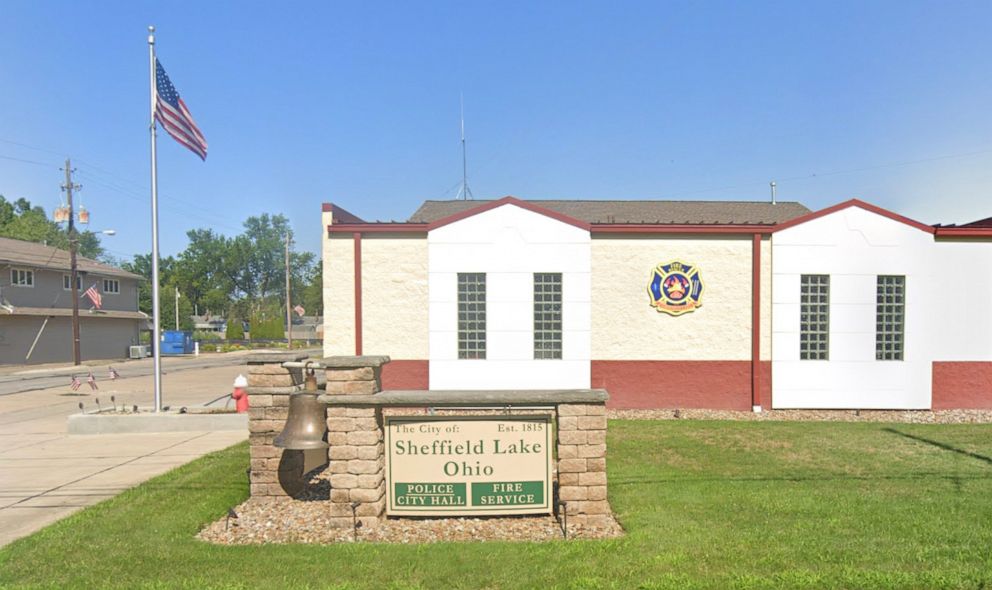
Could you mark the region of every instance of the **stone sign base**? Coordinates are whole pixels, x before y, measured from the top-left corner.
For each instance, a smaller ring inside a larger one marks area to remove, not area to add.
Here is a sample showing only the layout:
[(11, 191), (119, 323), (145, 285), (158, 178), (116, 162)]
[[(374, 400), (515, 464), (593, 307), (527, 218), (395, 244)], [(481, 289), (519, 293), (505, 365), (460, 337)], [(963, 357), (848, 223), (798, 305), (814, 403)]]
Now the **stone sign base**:
[(319, 399), (327, 405), (327, 455), (309, 459), (300, 451), (285, 451), (271, 445), (286, 421), (289, 395), (302, 390), (304, 355), (295, 353), (260, 353), (249, 357), (248, 383), (252, 499), (289, 498), (303, 493), (307, 484), (305, 473), (327, 461), (327, 503), (322, 509), (322, 521), (329, 527), (352, 528), (358, 521), (366, 531), (379, 525), (385, 517), (386, 487), (384, 436), (384, 416), (425, 414), (444, 415), (514, 415), (547, 412), (553, 416), (556, 435), (553, 465), (556, 498), (555, 509), (563, 506), (570, 524), (594, 527), (615, 527), (607, 497), (605, 390), (465, 391), (381, 391), (380, 369), (390, 358), (381, 356), (331, 357), (319, 361), (326, 374), (326, 389)]

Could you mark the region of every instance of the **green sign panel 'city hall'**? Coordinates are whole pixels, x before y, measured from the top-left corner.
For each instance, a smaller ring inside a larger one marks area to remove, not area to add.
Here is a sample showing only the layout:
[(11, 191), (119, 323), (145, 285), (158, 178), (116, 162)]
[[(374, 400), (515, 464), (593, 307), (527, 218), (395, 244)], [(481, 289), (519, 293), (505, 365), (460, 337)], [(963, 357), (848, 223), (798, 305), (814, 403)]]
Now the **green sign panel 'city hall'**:
[(385, 418), (386, 472), (388, 494), (387, 515), (449, 515), (539, 514), (552, 512), (551, 487), (551, 415), (529, 415), (525, 416), (446, 416), (442, 417), (398, 416)]

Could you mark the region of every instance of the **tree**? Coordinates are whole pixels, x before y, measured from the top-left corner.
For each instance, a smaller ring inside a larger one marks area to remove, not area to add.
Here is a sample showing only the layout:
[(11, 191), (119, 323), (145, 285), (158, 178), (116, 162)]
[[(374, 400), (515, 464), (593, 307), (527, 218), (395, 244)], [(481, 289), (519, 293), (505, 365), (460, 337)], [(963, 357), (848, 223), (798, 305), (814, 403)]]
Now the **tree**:
[[(139, 310), (147, 314), (152, 315), (152, 269), (151, 254), (135, 255), (132, 262), (124, 262), (119, 265), (124, 270), (142, 276), (145, 280), (139, 282)], [(175, 261), (171, 256), (160, 260), (159, 266), (160, 286), (171, 282)], [(162, 298), (162, 290), (160, 290), (160, 307)]]
[(322, 262), (320, 261), (313, 265), (306, 284), (302, 290), (301, 303), (305, 309), (308, 315), (317, 316), (323, 315), (323, 291), (322, 268)]
[(189, 245), (176, 259), (174, 269), (175, 282), (179, 287), (182, 294), (188, 298), (201, 313), (225, 314), (229, 306), (230, 283), (222, 268), (228, 245), (225, 238), (208, 229), (196, 229), (188, 232)]
[[(174, 288), (178, 287), (182, 295), (180, 314), (190, 315), (195, 308), (202, 313), (222, 314), (228, 317), (228, 337), (235, 335), (242, 319), (251, 318), (253, 339), (261, 331), (275, 338), (283, 338), (286, 305), (285, 262), (285, 240), (291, 229), (285, 216), (265, 214), (246, 219), (243, 232), (231, 239), (208, 229), (197, 229), (186, 232), (190, 243), (176, 258), (163, 258), (160, 265), (160, 279), (162, 286), (162, 326), (170, 328), (174, 323)], [(312, 253), (290, 250), (290, 279), (293, 296), (291, 304), (302, 303), (309, 314), (320, 313), (322, 309), (321, 269)], [(151, 255), (138, 255), (130, 262), (121, 264), (124, 269), (146, 277), (149, 281), (140, 287), (139, 304), (142, 311), (151, 314)], [(0, 220), (6, 212), (0, 208)]]
[[(175, 296), (176, 286), (174, 283), (170, 282), (163, 285), (159, 292), (160, 300), (160, 325), (162, 330), (172, 330), (176, 328), (176, 312), (175, 308), (176, 300)], [(194, 323), (192, 319), (193, 311), (193, 305), (187, 297), (180, 296), (179, 301), (179, 330), (194, 330)]]
[[(41, 206), (32, 206), (28, 199), (20, 198), (11, 203), (0, 194), (0, 237), (4, 237), (46, 244), (64, 250), (69, 250), (69, 238), (67, 230), (50, 220)], [(89, 258), (100, 259), (105, 255), (97, 234), (89, 231), (77, 231), (78, 247), (79, 255)]]

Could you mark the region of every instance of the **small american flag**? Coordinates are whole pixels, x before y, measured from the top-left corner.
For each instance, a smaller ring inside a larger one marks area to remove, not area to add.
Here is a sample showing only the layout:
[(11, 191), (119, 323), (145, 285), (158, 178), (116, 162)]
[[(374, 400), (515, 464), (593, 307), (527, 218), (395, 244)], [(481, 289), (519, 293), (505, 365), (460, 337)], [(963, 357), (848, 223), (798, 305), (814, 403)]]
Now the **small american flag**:
[(155, 118), (170, 136), (205, 160), (207, 153), (207, 142), (192, 117), (184, 102), (179, 95), (160, 62), (156, 58), (156, 81)]
[(91, 388), (91, 390), (98, 390), (98, 387), (94, 376), (91, 371), (87, 379), (87, 382)]
[(120, 377), (119, 376), (118, 372), (112, 367), (109, 367), (109, 379), (111, 380), (115, 380)]
[(95, 282), (91, 287), (84, 292), (84, 296), (87, 296), (92, 301), (94, 306), (99, 310), (102, 306), (102, 296), (97, 290), (97, 286)]
[(72, 379), (70, 385), (71, 390), (74, 391), (78, 391), (81, 386), (81, 382), (80, 381), (76, 375), (72, 375)]
[(300, 305), (297, 305), (292, 309), (296, 312), (298, 316), (303, 317), (305, 313), (305, 308)]

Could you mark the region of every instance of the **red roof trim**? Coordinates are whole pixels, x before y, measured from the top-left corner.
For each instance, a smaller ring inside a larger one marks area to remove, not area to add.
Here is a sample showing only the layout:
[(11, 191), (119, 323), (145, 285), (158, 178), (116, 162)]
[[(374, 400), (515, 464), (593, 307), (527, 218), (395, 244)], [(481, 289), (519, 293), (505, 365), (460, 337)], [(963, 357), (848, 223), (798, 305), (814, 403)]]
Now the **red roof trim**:
[(598, 234), (737, 234), (750, 236), (756, 233), (761, 234), (770, 234), (776, 226), (766, 225), (701, 224), (598, 224), (591, 227), (591, 233)]
[(552, 210), (509, 196), (503, 198), (436, 220), (428, 225), (430, 231), (496, 208), (509, 204), (528, 210), (587, 231), (590, 231), (590, 224)]
[(775, 226), (773, 231), (777, 232), (792, 227), (814, 220), (851, 207), (857, 207), (915, 228), (930, 234), (934, 234), (934, 227), (927, 225), (858, 199), (852, 199), (833, 206), (802, 216), (793, 219)]
[(368, 233), (426, 233), (429, 229), (427, 224), (399, 223), (339, 223), (326, 226), (329, 234), (338, 233), (351, 233), (355, 232)]
[(341, 207), (332, 203), (322, 203), (322, 212), (330, 212), (332, 215), (332, 223), (353, 223), (357, 224), (366, 222), (357, 216), (347, 211)]
[[(592, 234), (726, 234), (738, 235), (769, 234), (774, 230), (774, 226), (765, 225), (665, 224), (637, 225), (633, 224), (603, 224), (591, 226), (589, 230)], [(327, 232), (344, 234), (356, 232), (369, 233), (426, 233), (433, 229), (429, 224), (417, 223), (356, 223), (327, 225)]]
[(947, 237), (979, 237), (992, 238), (992, 227), (939, 227), (934, 229), (936, 238)]

